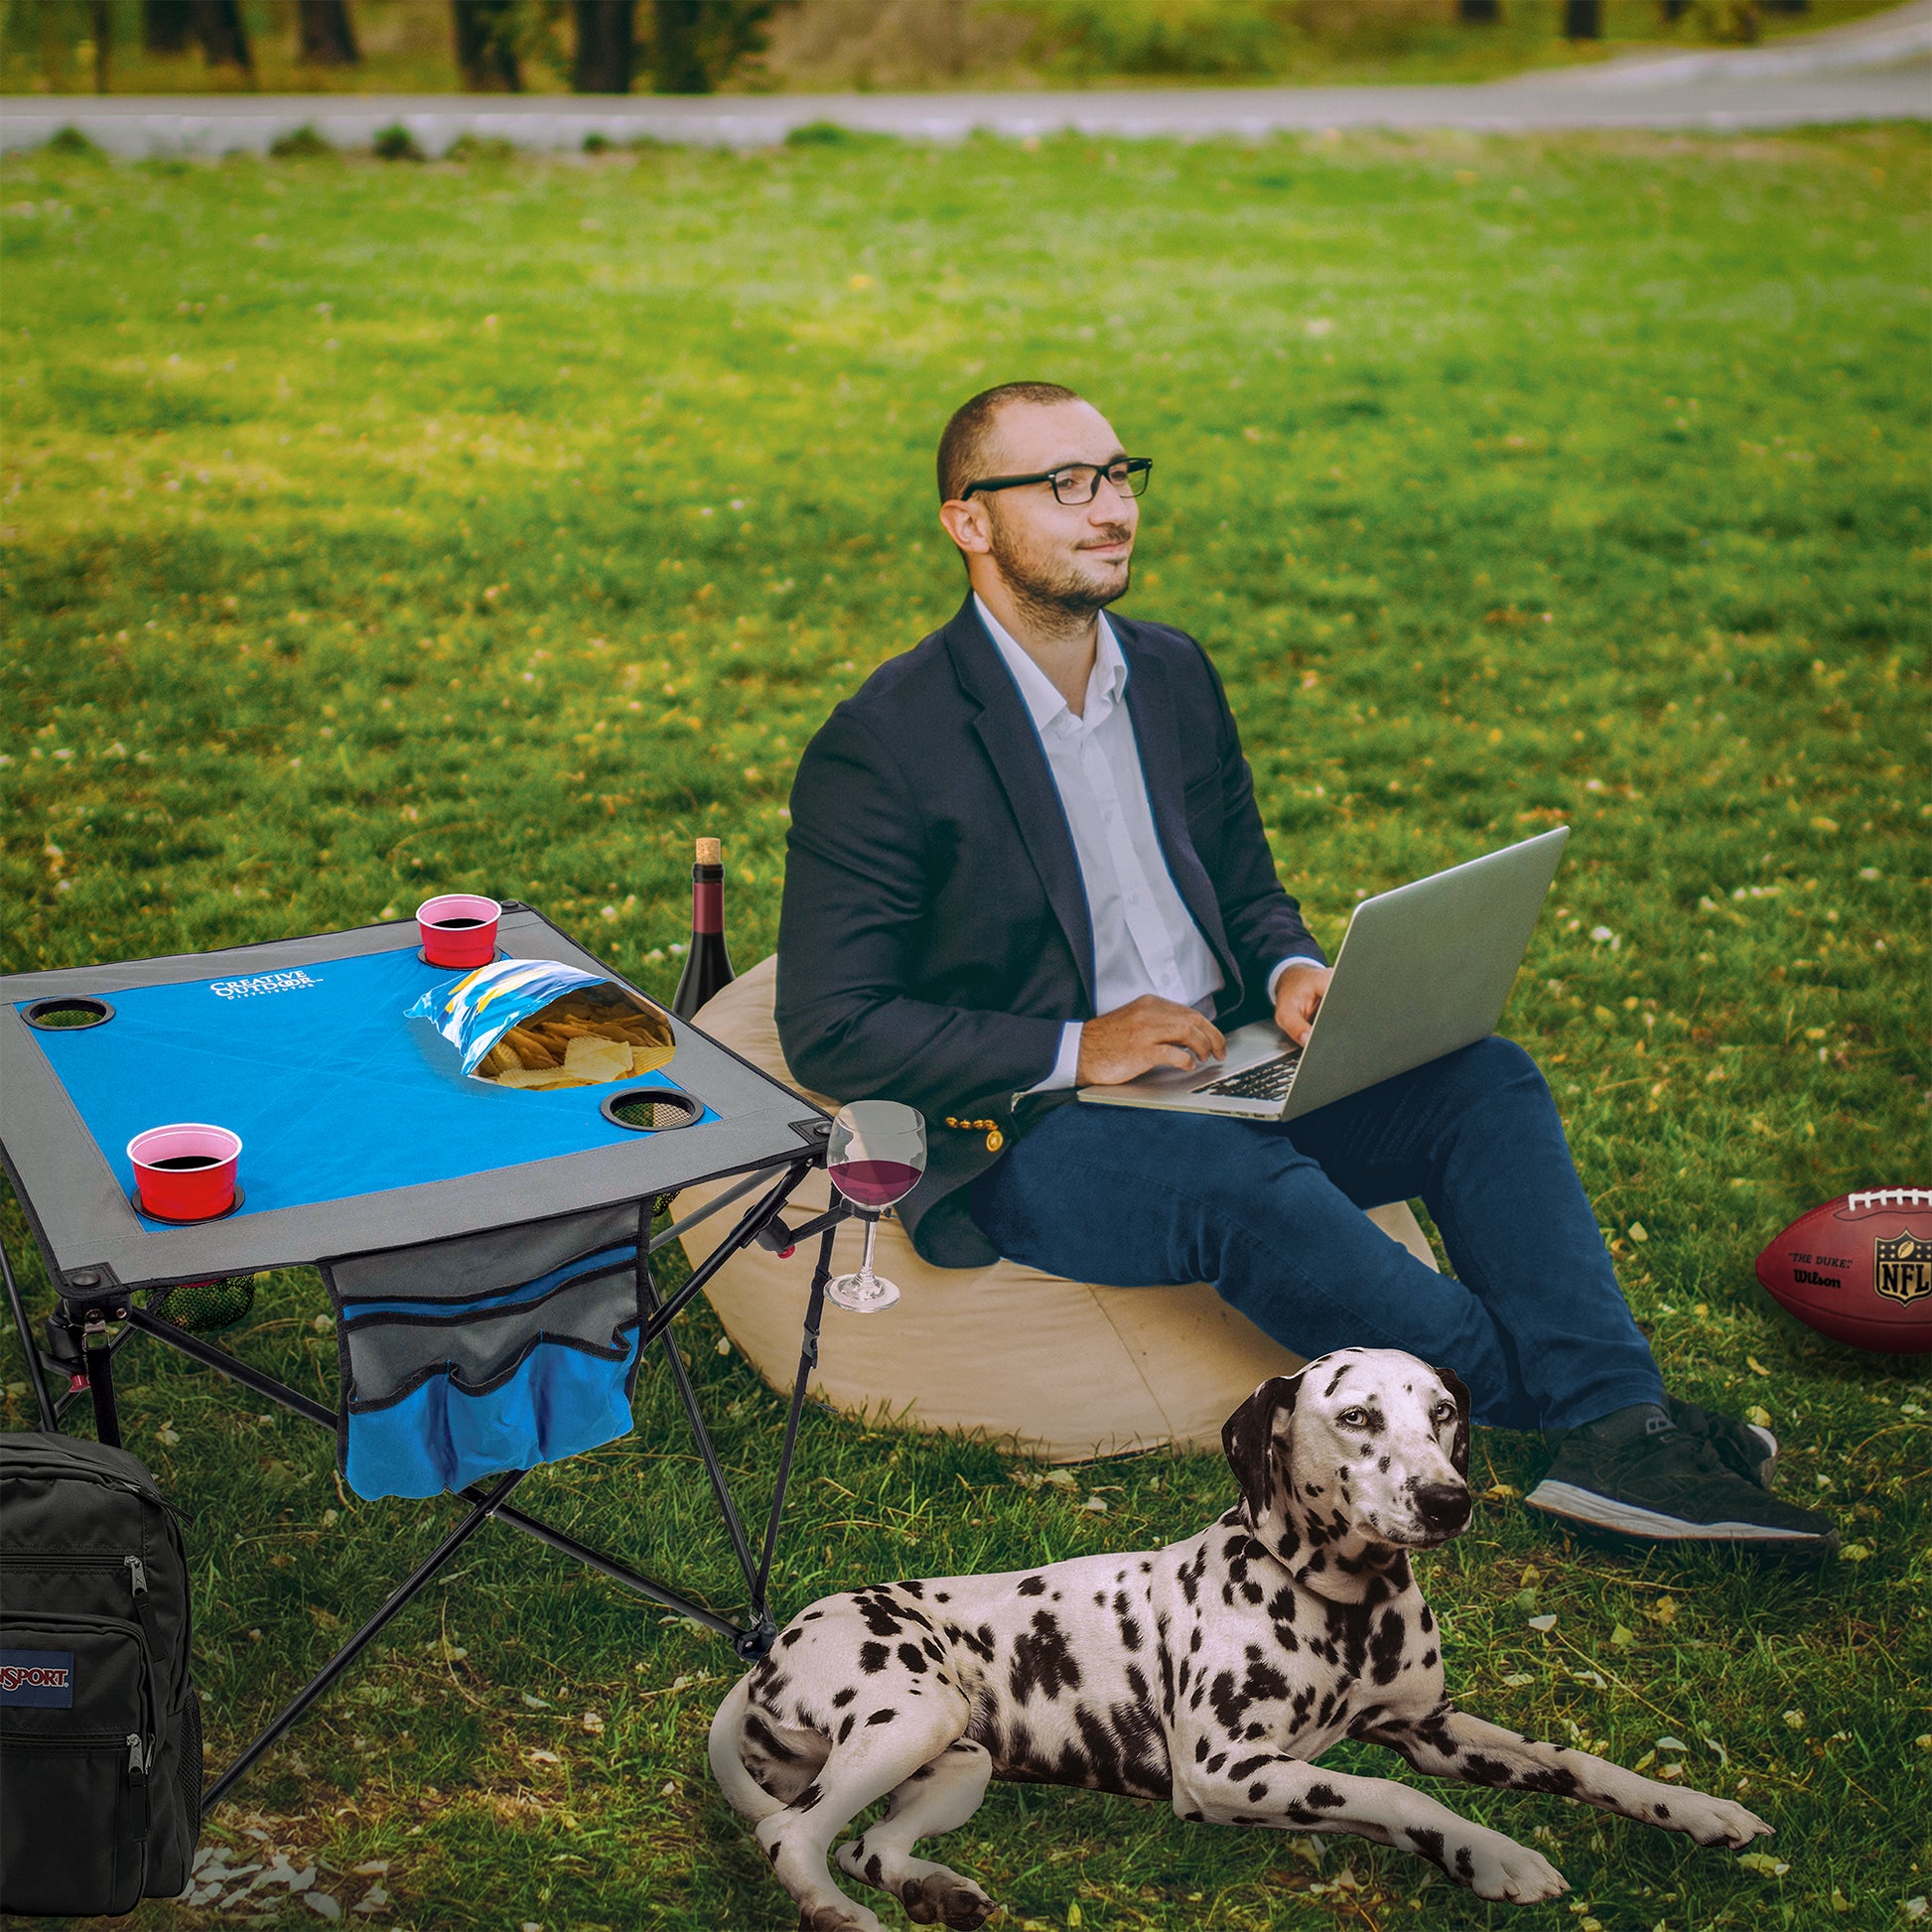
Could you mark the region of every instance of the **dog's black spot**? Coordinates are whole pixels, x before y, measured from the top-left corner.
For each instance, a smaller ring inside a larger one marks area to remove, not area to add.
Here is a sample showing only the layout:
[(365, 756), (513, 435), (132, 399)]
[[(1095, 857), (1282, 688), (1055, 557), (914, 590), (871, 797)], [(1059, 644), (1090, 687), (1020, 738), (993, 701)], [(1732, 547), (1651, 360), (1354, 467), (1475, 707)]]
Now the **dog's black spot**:
[(1042, 1577), (1035, 1575), (1024, 1579), (1017, 1587), (1017, 1594), (1024, 1596), (1038, 1595), (1044, 1593), (1045, 1584)]
[(1336, 1369), (1322, 1392), (1324, 1398), (1331, 1395), (1348, 1373), (1351, 1364), (1343, 1363)]
[(758, 1714), (751, 1713), (746, 1716), (743, 1728), (745, 1736), (767, 1755), (781, 1762), (793, 1761), (798, 1755), (777, 1736)]
[(1440, 1868), (1447, 1868), (1445, 1861), (1444, 1838), (1442, 1831), (1412, 1827), (1406, 1833), (1416, 1853)]
[(904, 1592), (916, 1598), (923, 1598), (924, 1585), (920, 1580), (899, 1581), (892, 1587)]
[(793, 1801), (791, 1809), (801, 1812), (807, 1812), (815, 1807), (821, 1800), (824, 1794), (817, 1782), (813, 1781), (806, 1786)]
[(1419, 1626), (1423, 1634), (1427, 1635), (1435, 1629), (1435, 1618), (1429, 1605), (1425, 1601), (1421, 1607), (1419, 1618)]
[(1024, 1705), (1037, 1691), (1050, 1702), (1064, 1691), (1077, 1690), (1082, 1682), (1080, 1668), (1057, 1618), (1044, 1608), (1035, 1611), (1030, 1631), (1016, 1635), (1009, 1684), (1013, 1702)]
[(929, 1667), (928, 1661), (920, 1647), (908, 1642), (902, 1642), (897, 1647), (897, 1654), (899, 1661), (906, 1670), (916, 1675), (924, 1673)]
[(1195, 1750), (1195, 1762), (1200, 1763), (1207, 1757), (1208, 1745), (1205, 1735), (1197, 1736)]
[(859, 1667), (867, 1674), (877, 1674), (887, 1669), (890, 1653), (884, 1642), (868, 1641), (861, 1645), (858, 1655)]
[(1304, 1803), (1315, 1810), (1344, 1808), (1346, 1799), (1331, 1786), (1324, 1783), (1311, 1786), (1304, 1795)]
[(1269, 1793), (1269, 1785), (1264, 1781), (1258, 1781), (1249, 1788), (1248, 1799), (1251, 1804), (1259, 1804), (1265, 1800)]
[(1136, 1652), (1142, 1647), (1143, 1635), (1139, 1622), (1131, 1615), (1123, 1615), (1119, 1623), (1119, 1631), (1122, 1643), (1127, 1651)]
[(1204, 1769), (1208, 1775), (1218, 1776), (1227, 1760), (1227, 1753), (1218, 1751), (1207, 1760)]
[(1232, 1766), (1228, 1772), (1229, 1782), (1237, 1782), (1252, 1777), (1254, 1773), (1272, 1760), (1272, 1753), (1263, 1753), (1244, 1758)]
[(1463, 1762), (1460, 1775), (1468, 1782), (1489, 1786), (1503, 1786), (1511, 1784), (1513, 1780), (1510, 1767), (1501, 1761), (1478, 1752), (1470, 1752)]
[(891, 1637), (898, 1635), (905, 1625), (891, 1603), (880, 1597), (862, 1593), (854, 1597), (855, 1606), (860, 1612), (868, 1629), (878, 1636)]
[(950, 1593), (945, 1591), (935, 1591), (935, 1600), (942, 1602), (946, 1602), (950, 1600)]
[(789, 1628), (780, 1636), (779, 1641), (781, 1647), (788, 1647), (797, 1642), (804, 1633), (799, 1628)]
[(840, 1744), (846, 1742), (850, 1735), (855, 1724), (855, 1718), (851, 1715), (847, 1715), (840, 1725), (835, 1736), (835, 1741)]
[(921, 1639), (920, 1648), (927, 1657), (936, 1663), (943, 1661), (945, 1654), (943, 1647), (931, 1636)]
[(1669, 1807), (1661, 1802), (1652, 1806), (1653, 1815), (1660, 1820), (1664, 1820), (1670, 1817)]
[(1424, 1652), (1421, 1661), (1423, 1668), (1432, 1668), (1438, 1663), (1438, 1652), (1432, 1647)]
[(865, 1876), (876, 1886), (883, 1885), (883, 1863), (879, 1855), (875, 1853), (867, 1858), (863, 1867)]
[(868, 1716), (866, 1723), (869, 1727), (893, 1723), (897, 1716), (896, 1708), (887, 1707), (879, 1709)]
[(1391, 1606), (1383, 1612), (1368, 1646), (1373, 1681), (1378, 1684), (1391, 1683), (1398, 1674), (1407, 1632), (1399, 1610)]
[(849, 1686), (836, 1693), (831, 1701), (833, 1709), (842, 1709), (854, 1700), (857, 1694), (856, 1687)]
[(1470, 1850), (1466, 1845), (1457, 1849), (1454, 1860), (1454, 1874), (1466, 1880), (1474, 1878), (1473, 1857)]
[(1386, 1473), (1390, 1465), (1391, 1457), (1385, 1454), (1378, 1458), (1377, 1468), (1379, 1473)]

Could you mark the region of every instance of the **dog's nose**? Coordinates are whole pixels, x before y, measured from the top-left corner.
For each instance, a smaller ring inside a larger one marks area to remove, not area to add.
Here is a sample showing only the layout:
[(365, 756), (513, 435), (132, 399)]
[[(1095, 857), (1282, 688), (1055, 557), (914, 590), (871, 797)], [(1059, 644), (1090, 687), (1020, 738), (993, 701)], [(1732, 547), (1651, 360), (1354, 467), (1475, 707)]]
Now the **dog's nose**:
[(1415, 1505), (1418, 1518), (1430, 1528), (1448, 1533), (1456, 1532), (1466, 1525), (1470, 1514), (1469, 1494), (1465, 1486), (1453, 1483), (1438, 1483), (1419, 1486), (1415, 1493)]

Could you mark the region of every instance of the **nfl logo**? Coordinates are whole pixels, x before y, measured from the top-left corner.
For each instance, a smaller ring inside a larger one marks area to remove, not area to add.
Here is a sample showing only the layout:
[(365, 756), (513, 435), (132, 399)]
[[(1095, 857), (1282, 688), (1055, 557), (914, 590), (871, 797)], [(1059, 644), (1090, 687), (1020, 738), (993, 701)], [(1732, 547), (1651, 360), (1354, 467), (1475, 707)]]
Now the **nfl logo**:
[(1874, 1285), (1878, 1294), (1905, 1305), (1932, 1294), (1932, 1242), (1921, 1239), (1908, 1232), (1894, 1239), (1876, 1239)]

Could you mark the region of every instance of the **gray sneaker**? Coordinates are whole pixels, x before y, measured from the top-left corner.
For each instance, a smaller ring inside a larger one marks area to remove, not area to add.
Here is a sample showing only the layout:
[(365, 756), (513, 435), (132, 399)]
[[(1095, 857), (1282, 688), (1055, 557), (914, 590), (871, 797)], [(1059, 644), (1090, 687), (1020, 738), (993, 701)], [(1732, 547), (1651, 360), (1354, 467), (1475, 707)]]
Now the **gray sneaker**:
[(1658, 1406), (1640, 1403), (1562, 1435), (1548, 1473), (1525, 1499), (1528, 1505), (1580, 1528), (1596, 1530), (1633, 1543), (1727, 1545), (1812, 1554), (1830, 1554), (1838, 1549), (1838, 1531), (1827, 1517), (1775, 1498), (1725, 1460), (1713, 1438), (1680, 1425)]

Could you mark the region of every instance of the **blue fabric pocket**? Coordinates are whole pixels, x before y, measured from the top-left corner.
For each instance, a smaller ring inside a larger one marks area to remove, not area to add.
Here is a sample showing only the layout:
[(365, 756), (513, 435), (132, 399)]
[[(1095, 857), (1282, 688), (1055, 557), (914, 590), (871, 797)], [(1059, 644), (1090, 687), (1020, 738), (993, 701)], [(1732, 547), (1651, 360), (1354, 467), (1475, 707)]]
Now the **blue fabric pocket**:
[(424, 1497), (461, 1489), (485, 1476), (579, 1454), (628, 1433), (641, 1313), (635, 1245), (604, 1247), (526, 1283), (462, 1300), (397, 1296), (341, 1301), (339, 1330), (344, 1372), (343, 1469), (349, 1486), (363, 1497)]

